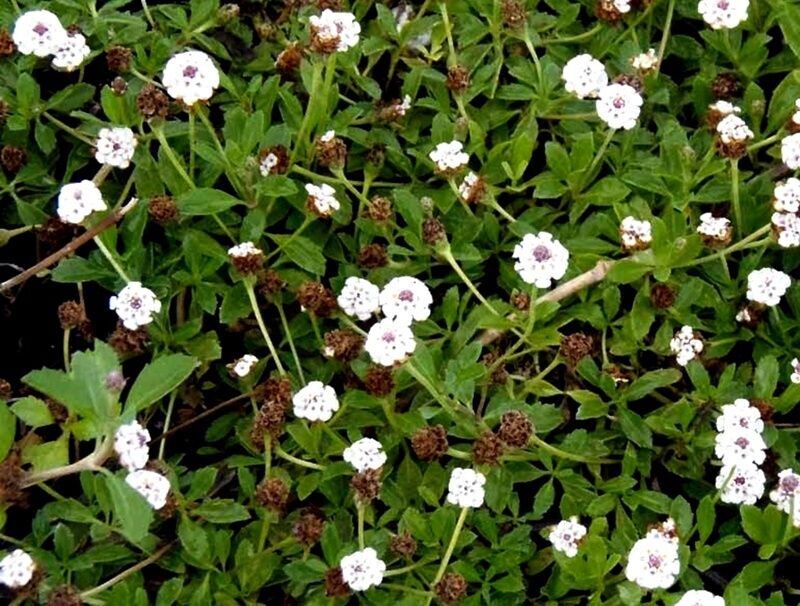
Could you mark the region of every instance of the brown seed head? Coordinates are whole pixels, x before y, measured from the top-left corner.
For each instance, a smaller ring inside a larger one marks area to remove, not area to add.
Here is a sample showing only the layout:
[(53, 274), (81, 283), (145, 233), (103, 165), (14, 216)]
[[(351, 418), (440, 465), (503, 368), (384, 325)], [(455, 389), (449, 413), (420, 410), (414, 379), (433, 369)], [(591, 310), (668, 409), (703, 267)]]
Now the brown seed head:
[(442, 425), (437, 425), (419, 429), (413, 436), (411, 442), (413, 450), (418, 458), (425, 461), (431, 461), (440, 459), (446, 453), (449, 446), (447, 438), (447, 433), (445, 429)]
[(585, 357), (594, 355), (597, 348), (596, 340), (593, 336), (580, 332), (562, 336), (560, 350), (561, 355), (565, 358), (569, 366), (574, 367)]
[(725, 72), (718, 75), (712, 82), (711, 89), (713, 97), (716, 99), (729, 101), (737, 96), (741, 90), (741, 85), (736, 74), (731, 72)]
[(368, 503), (378, 497), (381, 487), (381, 470), (369, 469), (365, 471), (355, 474), (351, 480), (350, 485), (354, 492), (356, 500), (362, 503)]
[(116, 76), (111, 82), (109, 86), (115, 95), (120, 96), (124, 95), (127, 91), (128, 87), (128, 84), (126, 80), (120, 76)]
[(165, 118), (169, 112), (169, 107), (170, 103), (168, 98), (157, 86), (150, 84), (146, 84), (141, 90), (137, 96), (136, 102), (139, 113), (147, 120), (158, 117)]
[(261, 295), (266, 298), (270, 298), (285, 288), (287, 284), (276, 271), (272, 269), (269, 269), (259, 275), (258, 289)]
[(311, 510), (305, 510), (299, 517), (292, 528), (292, 535), (298, 542), (306, 548), (309, 548), (316, 544), (320, 539), (324, 530), (325, 519), (319, 512)]
[(284, 481), (279, 478), (269, 478), (264, 480), (258, 485), (255, 495), (257, 502), (263, 507), (278, 512), (282, 512), (285, 508), (288, 502), (290, 493), (289, 487)]
[(106, 61), (109, 70), (121, 74), (129, 71), (132, 57), (132, 52), (130, 48), (114, 45), (106, 51)]
[(289, 155), (286, 147), (282, 145), (276, 145), (261, 150), (259, 154), (259, 167), (263, 166), (266, 159), (272, 156), (273, 165), (269, 167), (267, 175), (278, 175), (285, 174), (288, 168), (289, 159)]
[(531, 303), (531, 298), (528, 293), (520, 292), (516, 292), (512, 294), (510, 301), (512, 305), (516, 308), (521, 311), (529, 311)]
[(280, 53), (276, 59), (275, 66), (278, 71), (285, 77), (293, 75), (298, 68), (302, 60), (302, 53), (296, 44), (291, 44)]
[(175, 201), (171, 196), (165, 195), (161, 195), (150, 199), (147, 210), (150, 218), (159, 225), (164, 226), (175, 222), (180, 218), (180, 213), (177, 205)]
[(444, 604), (448, 605), (456, 603), (465, 596), (468, 588), (468, 584), (465, 578), (461, 574), (449, 572), (445, 574), (435, 587), (435, 592), (440, 601)]
[(377, 243), (373, 243), (363, 247), (359, 252), (357, 260), (358, 265), (366, 269), (373, 269), (383, 267), (387, 265), (389, 260), (386, 247)]
[(301, 285), (297, 293), (297, 299), (303, 309), (320, 317), (329, 317), (339, 308), (335, 297), (330, 290), (318, 282), (307, 282)]
[(519, 29), (523, 27), (527, 21), (527, 12), (522, 2), (515, 0), (503, 0), (501, 7), (501, 13), (505, 26), (511, 29)]
[(498, 438), (511, 447), (522, 448), (528, 444), (534, 430), (533, 424), (524, 412), (517, 410), (511, 410), (503, 414), (498, 432)]
[(325, 588), (325, 595), (330, 598), (343, 597), (347, 596), (351, 593), (349, 587), (344, 580), (342, 575), (342, 571), (340, 567), (327, 570), (325, 574), (324, 584)]
[(599, 20), (604, 21), (611, 24), (615, 24), (622, 20), (625, 15), (617, 9), (612, 0), (598, 0), (596, 7), (596, 15)]
[(393, 536), (390, 542), (390, 550), (397, 555), (406, 558), (411, 558), (416, 553), (417, 547), (417, 541), (407, 532), (403, 532), (403, 533)]
[(364, 337), (348, 329), (335, 330), (325, 333), (324, 338), (325, 347), (323, 351), (325, 356), (331, 358), (344, 362), (350, 361), (358, 357), (364, 345)]
[(149, 334), (146, 327), (141, 327), (135, 330), (130, 330), (125, 328), (120, 321), (115, 330), (109, 337), (108, 342), (117, 353), (121, 355), (134, 355), (143, 353), (149, 340)]
[(652, 305), (657, 309), (666, 309), (670, 307), (674, 304), (676, 297), (676, 291), (665, 283), (656, 283), (651, 287), (650, 298)]
[(22, 482), (25, 474), (21, 466), (21, 459), (18, 453), (12, 451), (0, 465), (0, 503), (12, 506), (16, 505), (18, 506), (27, 504), (27, 496), (22, 487)]
[(54, 588), (49, 594), (47, 600), (47, 606), (82, 606), (84, 603), (80, 597), (79, 593), (73, 586), (67, 585), (62, 585)]
[(430, 246), (434, 246), (447, 240), (447, 235), (446, 230), (442, 222), (433, 217), (428, 217), (423, 221), (422, 228), (422, 238), (424, 242)]
[(389, 394), (394, 390), (395, 386), (391, 369), (383, 366), (372, 365), (366, 372), (364, 382), (366, 390), (369, 394), (379, 398)]
[(393, 216), (392, 205), (391, 201), (387, 198), (380, 196), (374, 196), (367, 207), (364, 214), (370, 219), (378, 223), (382, 223), (391, 220)]
[(449, 67), (446, 80), (446, 86), (454, 93), (459, 94), (466, 91), (470, 84), (470, 74), (468, 69), (459, 65)]
[(474, 462), (478, 465), (486, 465), (495, 466), (499, 464), (499, 460), (504, 451), (504, 446), (502, 442), (496, 434), (490, 431), (485, 431), (479, 437), (473, 444), (472, 452)]
[(315, 147), (315, 154), (317, 162), (323, 167), (334, 168), (340, 168), (344, 166), (347, 156), (347, 146), (341, 138), (334, 136), (328, 138), (324, 136), (316, 140)]
[(66, 301), (59, 306), (57, 313), (62, 330), (69, 330), (81, 328), (88, 320), (85, 312), (85, 308), (77, 301)]
[(15, 52), (16, 48), (11, 35), (5, 27), (0, 30), (0, 57), (6, 57), (11, 55)]
[(27, 153), (23, 148), (6, 144), (0, 151), (0, 162), (5, 170), (10, 174), (14, 175), (22, 169), (27, 160)]

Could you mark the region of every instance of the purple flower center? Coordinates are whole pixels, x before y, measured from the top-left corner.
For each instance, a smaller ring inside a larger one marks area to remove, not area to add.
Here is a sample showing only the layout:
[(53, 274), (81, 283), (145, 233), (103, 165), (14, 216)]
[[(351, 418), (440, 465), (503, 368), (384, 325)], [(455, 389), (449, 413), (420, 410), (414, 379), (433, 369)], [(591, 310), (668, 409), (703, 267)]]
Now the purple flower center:
[(788, 492), (793, 492), (797, 489), (800, 482), (797, 476), (792, 475), (783, 479), (781, 482), (781, 489)]
[(749, 441), (748, 439), (744, 437), (740, 437), (734, 442), (736, 446), (737, 446), (742, 449), (746, 449), (749, 445)]
[(729, 2), (726, 0), (720, 0), (717, 5), (719, 9), (726, 10), (729, 8)]
[(624, 107), (625, 103), (623, 99), (619, 97), (617, 97), (612, 101), (612, 105), (617, 109), (622, 109), (620, 108)]
[(43, 23), (37, 23), (33, 28), (33, 32), (40, 36), (42, 36), (46, 34), (49, 30)]
[(193, 66), (187, 66), (183, 71), (183, 76), (187, 78), (194, 78), (198, 71), (197, 67)]
[(548, 247), (543, 245), (537, 245), (533, 251), (533, 257), (535, 261), (541, 262), (549, 260), (551, 257), (551, 253)]
[(412, 290), (406, 289), (399, 292), (398, 299), (405, 302), (411, 302), (415, 299)]
[(382, 340), (387, 343), (392, 343), (395, 341), (396, 337), (394, 333), (392, 332), (387, 332), (382, 335)]
[(746, 482), (745, 478), (741, 477), (737, 477), (733, 480), (734, 484), (741, 486), (745, 484)]
[(648, 566), (651, 568), (660, 568), (662, 564), (662, 561), (660, 557), (656, 555), (650, 555), (648, 559)]
[(141, 308), (142, 306), (142, 302), (140, 298), (136, 297), (135, 297), (130, 300), (130, 304), (129, 304), (131, 308), (137, 310)]

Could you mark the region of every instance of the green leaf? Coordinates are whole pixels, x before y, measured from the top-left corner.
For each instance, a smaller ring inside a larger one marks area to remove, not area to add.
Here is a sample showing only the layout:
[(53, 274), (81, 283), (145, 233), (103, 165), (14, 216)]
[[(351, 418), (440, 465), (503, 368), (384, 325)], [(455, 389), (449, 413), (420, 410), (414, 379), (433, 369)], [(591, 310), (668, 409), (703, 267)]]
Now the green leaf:
[(230, 499), (214, 499), (212, 500), (207, 500), (194, 510), (193, 514), (212, 523), (223, 524), (244, 521), (250, 519), (250, 514), (244, 506)]
[(95, 87), (86, 83), (78, 83), (57, 92), (47, 100), (47, 106), (49, 110), (54, 110), (66, 113), (81, 107), (93, 97), (95, 92)]
[(135, 414), (161, 398), (172, 391), (188, 378), (192, 371), (199, 365), (194, 357), (182, 354), (170, 354), (155, 359), (141, 371), (130, 391), (126, 403), (126, 412)]
[(774, 393), (776, 389), (780, 373), (780, 368), (776, 357), (772, 355), (765, 355), (757, 363), (754, 379), (754, 396), (758, 398), (770, 398)]
[(785, 41), (792, 50), (797, 58), (800, 59), (800, 6), (787, 2), (782, 4), (782, 15), (776, 19), (784, 36)]
[(36, 81), (30, 74), (24, 72), (17, 78), (16, 93), (19, 113), (26, 118), (30, 118), (34, 107), (40, 100), (40, 88)]
[(187, 515), (182, 515), (178, 527), (178, 536), (185, 553), (190, 562), (201, 567), (209, 567), (211, 559), (211, 549), (208, 537), (202, 527), (193, 521)]
[(274, 234), (269, 237), (277, 243), (282, 252), (293, 262), (305, 270), (315, 275), (324, 275), (326, 262), (320, 246), (309, 239), (301, 236), (282, 235)]
[(110, 495), (116, 522), (119, 526), (123, 535), (131, 541), (137, 543), (146, 537), (153, 517), (153, 510), (145, 499), (124, 481), (117, 476), (106, 475), (106, 484)]
[(16, 430), (16, 423), (14, 417), (4, 402), (0, 401), (0, 460), (5, 459), (14, 441)]
[(628, 401), (634, 401), (642, 398), (659, 388), (672, 384), (680, 380), (682, 376), (680, 372), (676, 369), (662, 369), (649, 372), (636, 379), (625, 391), (625, 396)]
[(27, 425), (33, 428), (49, 425), (54, 422), (51, 412), (45, 403), (41, 400), (32, 396), (28, 396), (17, 401), (11, 407), (12, 412), (22, 421)]
[(243, 202), (238, 199), (223, 191), (211, 188), (196, 188), (179, 196), (177, 201), (181, 214), (185, 216), (194, 216), (207, 215), (221, 212)]
[(23, 462), (31, 464), (35, 472), (37, 472), (62, 466), (68, 464), (69, 460), (69, 455), (68, 451), (69, 437), (65, 434), (55, 441), (31, 445), (25, 448), (22, 453)]
[(170, 606), (176, 602), (183, 587), (184, 582), (182, 577), (175, 577), (164, 582), (159, 589), (156, 598), (155, 606)]
[(633, 442), (639, 446), (648, 448), (652, 447), (652, 435), (651, 431), (640, 416), (631, 411), (623, 408), (619, 413), (620, 426), (626, 436)]

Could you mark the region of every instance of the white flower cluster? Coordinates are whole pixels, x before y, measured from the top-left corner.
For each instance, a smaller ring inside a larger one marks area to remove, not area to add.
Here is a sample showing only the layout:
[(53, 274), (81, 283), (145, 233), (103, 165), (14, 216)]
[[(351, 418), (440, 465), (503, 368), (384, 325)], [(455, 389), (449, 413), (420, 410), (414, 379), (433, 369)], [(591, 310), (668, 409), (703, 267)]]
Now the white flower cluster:
[(791, 365), (792, 371), (790, 375), (790, 379), (792, 383), (796, 384), (800, 384), (800, 359), (796, 358), (792, 358)]
[(602, 89), (596, 102), (596, 110), (600, 119), (612, 129), (623, 129), (628, 130), (635, 127), (644, 101), (638, 91), (629, 85), (614, 83)]
[(566, 520), (562, 520), (556, 525), (551, 528), (548, 538), (552, 544), (554, 549), (563, 553), (568, 557), (572, 558), (577, 555), (578, 549), (583, 539), (587, 535), (587, 530), (585, 526), (579, 523), (577, 516), (573, 516)]
[(781, 143), (781, 154), (782, 162), (789, 168), (793, 170), (800, 169), (800, 133), (797, 133), (784, 138)]
[(795, 101), (795, 107), (797, 111), (794, 112), (791, 118), (791, 122), (796, 126), (800, 126), (800, 98)]
[(451, 473), (448, 485), (448, 493), (446, 498), (447, 502), (463, 508), (477, 508), (482, 506), (485, 498), (485, 489), (486, 477), (481, 473), (469, 468), (455, 468)]
[(117, 127), (113, 128), (103, 128), (99, 131), (95, 145), (95, 159), (101, 164), (124, 169), (129, 166), (134, 154), (137, 144), (137, 139), (134, 133), (130, 128), (124, 127)]
[(125, 477), (125, 482), (145, 499), (153, 509), (158, 510), (162, 508), (166, 505), (170, 489), (170, 484), (168, 479), (164, 476), (156, 472), (144, 469), (140, 469), (130, 473)]
[(785, 294), (791, 284), (791, 280), (790, 276), (783, 272), (772, 268), (763, 268), (761, 269), (752, 271), (748, 276), (747, 281), (747, 291), (746, 296), (748, 300), (768, 306), (775, 306), (779, 304), (782, 296)]
[(564, 81), (566, 90), (582, 99), (589, 98), (596, 98), (608, 84), (609, 80), (605, 67), (602, 63), (588, 54), (581, 54), (574, 57), (567, 62), (562, 70), (561, 76)]
[(795, 213), (790, 213), (774, 212), (771, 218), (771, 222), (780, 247), (789, 248), (800, 246), (800, 217)]
[(796, 474), (791, 468), (781, 471), (778, 475), (778, 484), (774, 490), (770, 492), (770, 498), (776, 505), (778, 509), (788, 514), (792, 519), (793, 526), (800, 528), (800, 475)]
[(246, 354), (240, 358), (239, 358), (229, 365), (231, 372), (236, 376), (240, 378), (244, 378), (249, 375), (253, 368), (259, 361), (257, 357), (251, 354)]
[(36, 564), (29, 554), (20, 549), (15, 549), (0, 560), (0, 584), (12, 589), (18, 589), (27, 585), (33, 577), (36, 570)]
[(761, 435), (764, 429), (764, 425), (760, 411), (747, 400), (740, 397), (731, 404), (722, 406), (722, 413), (716, 420), (717, 435), (715, 441), (715, 454), (722, 460), (722, 466), (716, 479), (716, 487), (720, 492), (722, 501), (727, 503), (752, 505), (763, 495), (765, 482), (764, 472), (757, 466), (764, 462), (766, 445)]
[(84, 180), (77, 183), (72, 183), (62, 186), (58, 197), (57, 208), (57, 213), (63, 222), (74, 224), (80, 224), (95, 211), (107, 210), (107, 206), (98, 187), (90, 180)]
[(117, 295), (110, 297), (109, 308), (115, 310), (124, 327), (130, 330), (135, 330), (152, 322), (155, 314), (159, 313), (161, 309), (161, 303), (153, 291), (143, 286), (139, 281), (129, 282)]
[(369, 354), (374, 363), (389, 367), (404, 360), (413, 353), (416, 348), (416, 340), (409, 324), (399, 320), (384, 318), (370, 327), (364, 346), (365, 351)]
[(716, 217), (708, 212), (700, 215), (700, 223), (697, 228), (697, 233), (711, 240), (722, 242), (729, 240), (732, 234), (732, 225), (730, 220), (724, 217)]
[(220, 81), (219, 71), (211, 59), (206, 53), (196, 50), (187, 50), (171, 57), (166, 63), (162, 77), (162, 81), (169, 95), (188, 106), (192, 106), (199, 101), (206, 101), (211, 98), (215, 89), (219, 87)]
[(650, 529), (644, 538), (638, 540), (634, 545), (628, 555), (628, 561), (625, 571), (627, 579), (645, 589), (651, 590), (660, 588), (665, 589), (673, 585), (680, 571), (679, 552), (679, 542), (674, 531), (674, 522), (670, 518), (658, 527)]
[(255, 245), (252, 241), (246, 241), (228, 248), (227, 254), (231, 257), (236, 258), (244, 258), (263, 255), (263, 251), (257, 247)]
[(631, 60), (632, 67), (644, 73), (650, 72), (656, 69), (660, 63), (655, 48), (650, 48), (646, 53), (642, 53), (633, 57)]
[(365, 279), (357, 277), (348, 277), (337, 299), (338, 305), (346, 315), (357, 318), (362, 321), (367, 320), (380, 309), (380, 291), (379, 287)]
[(685, 366), (703, 350), (703, 341), (695, 336), (694, 329), (690, 326), (684, 324), (675, 334), (670, 343), (670, 348), (672, 352), (676, 357), (677, 363), (681, 366)]
[(567, 271), (569, 259), (569, 251), (549, 233), (543, 231), (536, 234), (526, 234), (520, 243), (516, 245), (512, 255), (515, 260), (514, 267), (524, 282), (534, 285), (538, 288), (549, 288), (552, 282), (561, 279)]
[(776, 184), (773, 191), (773, 207), (776, 211), (781, 212), (795, 213), (800, 212), (800, 179), (792, 177)]
[(467, 164), (469, 160), (469, 155), (463, 151), (463, 144), (459, 141), (454, 140), (450, 142), (437, 144), (434, 150), (429, 153), (429, 157), (435, 165), (437, 171), (441, 173), (450, 173), (458, 170)]
[(407, 112), (411, 109), (412, 101), (410, 95), (405, 95), (400, 103), (396, 103), (392, 105), (392, 109), (394, 113), (398, 116), (405, 116)]
[(725, 602), (724, 598), (705, 590), (689, 590), (676, 602), (675, 606), (725, 606)]
[(151, 436), (148, 430), (140, 425), (137, 420), (131, 422), (120, 426), (115, 433), (114, 440), (114, 450), (117, 455), (120, 464), (130, 472), (144, 468), (149, 459), (149, 444)]
[(704, 20), (711, 28), (716, 30), (723, 29), (733, 29), (748, 18), (749, 0), (700, 0), (698, 4), (698, 11)]
[(279, 164), (280, 160), (275, 153), (270, 152), (265, 155), (261, 160), (259, 164), (259, 169), (260, 173), (264, 178), (270, 175), (272, 170)]
[(91, 51), (87, 44), (84, 36), (78, 32), (70, 33), (65, 29), (56, 15), (46, 10), (32, 10), (24, 13), (17, 18), (12, 35), (12, 40), (21, 54), (42, 57), (53, 56), (51, 64), (54, 68), (67, 71), (72, 71), (79, 68)]
[(742, 118), (735, 114), (728, 114), (716, 125), (716, 130), (722, 142), (726, 144), (737, 143), (742, 143), (752, 139), (755, 135)]
[(340, 202), (335, 198), (336, 193), (335, 189), (328, 184), (323, 184), (319, 186), (312, 184), (306, 184), (305, 188), (308, 195), (308, 203), (311, 208), (321, 216), (328, 217), (334, 212), (340, 209)]
[(470, 171), (464, 178), (458, 189), (459, 196), (465, 201), (471, 201), (475, 199), (477, 191), (481, 184), (481, 179), (475, 172)]
[(311, 16), (309, 20), (313, 37), (317, 40), (317, 45), (334, 46), (337, 51), (344, 52), (358, 44), (361, 27), (353, 14), (348, 12), (336, 12), (326, 8), (319, 16)]
[(380, 442), (371, 438), (361, 438), (348, 447), (343, 452), (343, 457), (344, 461), (350, 463), (357, 472), (362, 473), (368, 470), (376, 470), (381, 468), (385, 464), (387, 457)]
[(627, 216), (621, 221), (619, 230), (622, 246), (626, 250), (641, 250), (648, 247), (652, 239), (652, 232), (651, 223), (646, 220), (638, 220), (631, 216)]
[(723, 117), (733, 114), (740, 114), (742, 109), (725, 100), (719, 100), (714, 103), (709, 105), (709, 110)]
[(385, 563), (380, 559), (374, 549), (369, 547), (343, 557), (340, 562), (340, 567), (342, 574), (342, 578), (352, 591), (365, 591), (374, 586), (379, 586), (382, 582), (386, 567)]
[(321, 381), (316, 380), (310, 382), (296, 393), (295, 393), (292, 399), (294, 416), (312, 421), (328, 421), (339, 408), (339, 402), (335, 390), (331, 387), (322, 383)]

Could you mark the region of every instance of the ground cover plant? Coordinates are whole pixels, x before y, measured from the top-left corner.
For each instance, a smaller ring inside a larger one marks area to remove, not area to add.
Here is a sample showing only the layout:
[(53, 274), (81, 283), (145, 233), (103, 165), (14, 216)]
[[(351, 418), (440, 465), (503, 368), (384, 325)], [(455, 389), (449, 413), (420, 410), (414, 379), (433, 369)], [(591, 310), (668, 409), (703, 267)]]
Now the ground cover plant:
[(800, 498), (797, 450), (800, 181), (800, 5), (788, 0), (427, 0), (418, 3), (318, 0), (149, 2), (132, 0), (4, 0), (0, 3), (1, 243), (0, 492), (0, 601), (14, 605), (457, 604), (783, 605), (796, 603)]

